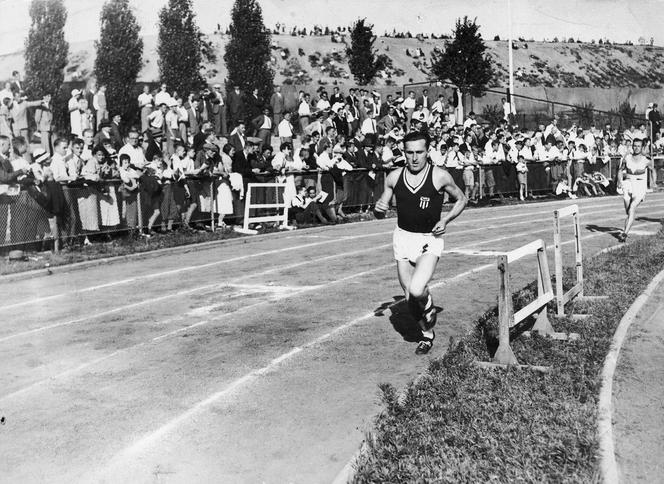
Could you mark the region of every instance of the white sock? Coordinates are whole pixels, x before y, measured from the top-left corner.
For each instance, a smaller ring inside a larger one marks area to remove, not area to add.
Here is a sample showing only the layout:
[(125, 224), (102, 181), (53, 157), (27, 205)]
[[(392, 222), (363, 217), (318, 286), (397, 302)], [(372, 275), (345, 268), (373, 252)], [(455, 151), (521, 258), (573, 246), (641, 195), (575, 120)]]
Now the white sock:
[(434, 334), (433, 330), (428, 330), (430, 331), (422, 331), (423, 336), (426, 338), (432, 339), (434, 338)]

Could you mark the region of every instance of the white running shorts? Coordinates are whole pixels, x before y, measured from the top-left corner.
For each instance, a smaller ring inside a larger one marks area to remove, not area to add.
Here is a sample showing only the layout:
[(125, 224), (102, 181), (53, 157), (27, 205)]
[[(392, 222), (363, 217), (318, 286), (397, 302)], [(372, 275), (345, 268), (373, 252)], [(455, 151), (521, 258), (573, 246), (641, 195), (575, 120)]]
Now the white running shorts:
[(622, 184), (623, 198), (628, 202), (631, 200), (638, 203), (642, 202), (645, 198), (647, 189), (647, 182), (646, 178), (636, 178), (628, 177), (623, 180)]
[(394, 260), (408, 260), (415, 263), (420, 256), (426, 253), (440, 257), (444, 249), (444, 241), (442, 237), (436, 237), (429, 233), (417, 233), (406, 231), (398, 227), (394, 230), (393, 239)]

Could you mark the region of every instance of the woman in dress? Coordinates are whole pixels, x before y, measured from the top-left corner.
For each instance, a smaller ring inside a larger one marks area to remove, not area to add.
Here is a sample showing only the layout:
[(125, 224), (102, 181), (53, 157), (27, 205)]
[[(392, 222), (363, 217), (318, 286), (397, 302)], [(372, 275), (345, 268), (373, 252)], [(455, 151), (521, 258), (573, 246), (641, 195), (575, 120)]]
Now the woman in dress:
[(216, 197), (216, 203), (215, 210), (218, 215), (218, 228), (221, 230), (225, 229), (227, 226), (224, 220), (225, 217), (234, 213), (233, 208), (233, 197), (230, 182), (230, 174), (232, 171), (232, 159), (235, 153), (235, 148), (229, 144), (225, 144), (222, 150), (221, 157), (221, 161), (215, 169), (214, 174), (219, 177), (218, 181)]

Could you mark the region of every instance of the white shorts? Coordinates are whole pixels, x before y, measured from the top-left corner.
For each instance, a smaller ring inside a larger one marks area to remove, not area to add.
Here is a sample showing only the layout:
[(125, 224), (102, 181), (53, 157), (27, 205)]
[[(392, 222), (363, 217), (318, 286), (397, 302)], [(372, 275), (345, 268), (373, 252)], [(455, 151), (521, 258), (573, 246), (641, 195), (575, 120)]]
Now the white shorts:
[(623, 198), (628, 202), (631, 200), (637, 202), (637, 203), (642, 201), (645, 199), (647, 188), (647, 179), (633, 178), (627, 178), (623, 179), (622, 184)]
[(407, 260), (415, 263), (420, 256), (426, 253), (440, 257), (444, 249), (444, 242), (443, 238), (433, 236), (431, 233), (417, 233), (406, 231), (398, 227), (394, 230), (393, 239), (393, 248), (395, 260)]

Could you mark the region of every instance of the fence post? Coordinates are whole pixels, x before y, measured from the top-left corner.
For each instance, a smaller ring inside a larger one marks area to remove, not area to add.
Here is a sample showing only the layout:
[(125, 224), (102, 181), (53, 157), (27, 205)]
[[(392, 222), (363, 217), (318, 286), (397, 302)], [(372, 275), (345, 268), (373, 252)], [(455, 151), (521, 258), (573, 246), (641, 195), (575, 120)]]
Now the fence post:
[(581, 235), (579, 217), (578, 210), (574, 215), (575, 244), (575, 260), (576, 268), (577, 282), (580, 286), (580, 290), (578, 296), (583, 298), (584, 294), (583, 268), (582, 261), (582, 254)]
[(210, 207), (211, 227), (211, 231), (214, 232), (215, 228), (215, 192), (215, 181), (214, 177), (211, 177), (210, 182), (210, 191), (211, 203)]
[(517, 360), (510, 346), (510, 338), (509, 333), (513, 312), (509, 279), (508, 259), (507, 255), (500, 255), (497, 262), (499, 285), (498, 308), (499, 330), (499, 345), (492, 360), (495, 363), (506, 365), (513, 365), (518, 364)]
[(138, 219), (138, 223), (139, 233), (142, 234), (143, 232), (143, 218), (142, 201), (140, 185), (137, 190), (137, 194), (136, 198), (137, 202)]
[(564, 316), (564, 311), (563, 288), (562, 273), (563, 269), (562, 264), (560, 226), (560, 218), (557, 209), (554, 213), (554, 218), (553, 222), (554, 226), (554, 255), (556, 279), (556, 296), (557, 316), (561, 317)]

